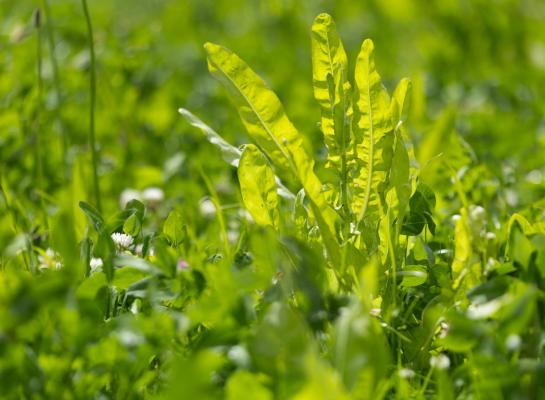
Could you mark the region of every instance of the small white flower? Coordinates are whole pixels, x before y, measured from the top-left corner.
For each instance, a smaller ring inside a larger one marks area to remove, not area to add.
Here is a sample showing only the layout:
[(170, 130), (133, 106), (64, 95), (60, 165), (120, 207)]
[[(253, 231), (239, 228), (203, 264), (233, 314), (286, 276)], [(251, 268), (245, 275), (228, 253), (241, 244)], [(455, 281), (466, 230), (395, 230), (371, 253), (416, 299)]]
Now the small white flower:
[(239, 236), (237, 231), (233, 230), (228, 230), (227, 233), (227, 238), (230, 244), (236, 243), (236, 240), (237, 242)]
[(155, 187), (151, 187), (146, 189), (142, 192), (142, 197), (144, 201), (149, 203), (156, 204), (162, 202), (164, 199), (164, 191), (159, 188)]
[(62, 268), (62, 261), (60, 255), (51, 248), (47, 248), (44, 254), (38, 254), (38, 263), (39, 261), (38, 269), (41, 271), (48, 269), (54, 269), (58, 270)]
[(469, 208), (469, 213), (470, 219), (476, 222), (482, 222), (486, 217), (486, 212), (484, 208), (480, 206), (476, 205), (471, 205)]
[(205, 199), (200, 202), (200, 211), (203, 216), (208, 217), (212, 217), (216, 212), (216, 207), (212, 200), (208, 199)]
[(447, 336), (449, 329), (449, 325), (445, 322), (441, 322), (440, 325), (440, 329), (439, 336), (440, 338), (444, 338)]
[(120, 196), (119, 202), (121, 207), (121, 208), (125, 208), (128, 202), (134, 199), (138, 200), (142, 200), (142, 196), (140, 192), (136, 190), (131, 188), (126, 188), (128, 189), (123, 190)]
[(100, 258), (94, 258), (94, 257), (90, 259), (90, 265), (91, 273), (94, 273), (100, 271), (103, 266), (103, 260)]
[(131, 245), (133, 243), (133, 239), (130, 235), (116, 232), (111, 235), (111, 237), (113, 241), (119, 249), (128, 249)]
[(398, 371), (399, 378), (400, 377), (405, 379), (409, 379), (415, 376), (415, 372), (412, 370), (407, 368), (403, 368)]
[(436, 356), (432, 356), (430, 359), (430, 366), (437, 369), (441, 370), (445, 370), (449, 368), (450, 366), (450, 359), (444, 354), (440, 354)]
[(381, 313), (381, 308), (371, 308), (370, 313), (370, 315), (375, 317), (379, 317)]
[(506, 346), (509, 351), (514, 351), (518, 350), (522, 342), (520, 335), (512, 334), (506, 338)]

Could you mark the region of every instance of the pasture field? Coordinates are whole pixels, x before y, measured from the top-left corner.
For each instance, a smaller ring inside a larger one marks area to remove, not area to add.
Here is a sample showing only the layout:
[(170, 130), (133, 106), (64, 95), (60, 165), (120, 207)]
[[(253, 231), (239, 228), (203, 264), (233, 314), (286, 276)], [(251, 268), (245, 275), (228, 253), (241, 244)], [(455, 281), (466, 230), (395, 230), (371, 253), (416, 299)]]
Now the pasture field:
[(206, 399), (250, 400), (425, 399), (545, 399), (545, 3), (540, 0), (371, 0), (358, 2), (346, 0), (1, 0), (0, 7), (0, 399)]

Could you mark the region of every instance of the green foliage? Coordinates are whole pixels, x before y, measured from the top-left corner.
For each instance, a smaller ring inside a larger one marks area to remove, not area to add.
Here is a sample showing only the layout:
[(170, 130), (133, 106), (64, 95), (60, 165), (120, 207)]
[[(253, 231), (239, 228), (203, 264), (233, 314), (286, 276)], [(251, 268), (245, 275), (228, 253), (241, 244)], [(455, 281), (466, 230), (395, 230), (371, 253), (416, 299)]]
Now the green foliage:
[(250, 144), (245, 147), (238, 166), (238, 175), (243, 202), (254, 220), (258, 225), (278, 227), (279, 223), (278, 208), (278, 197), (274, 174), (267, 161), (259, 149), (255, 146)]
[[(543, 87), (542, 7), (534, 1), (470, 2), (335, 1), (215, 1), (189, 0), (181, 8), (168, 0), (123, 2), (94, 1), (80, 11), (72, 3), (43, 1), (37, 13), (31, 3), (8, 0), (1, 4), (0, 40), (6, 56), (0, 60), (0, 300), (0, 397), (8, 399), (60, 398), (233, 399), (397, 399), (542, 398), (544, 393), (543, 322), (545, 279), (545, 221), (542, 110), (538, 87)], [(209, 70), (229, 96), (207, 76), (199, 45), (206, 40), (224, 43), (248, 60), (248, 64), (228, 48), (208, 42), (205, 47)], [(226, 111), (225, 97), (229, 97), (240, 115)], [(320, 10), (334, 10), (340, 31), (330, 15)], [(396, 85), (391, 78), (410, 74)], [(209, 126), (187, 109), (210, 120)]]

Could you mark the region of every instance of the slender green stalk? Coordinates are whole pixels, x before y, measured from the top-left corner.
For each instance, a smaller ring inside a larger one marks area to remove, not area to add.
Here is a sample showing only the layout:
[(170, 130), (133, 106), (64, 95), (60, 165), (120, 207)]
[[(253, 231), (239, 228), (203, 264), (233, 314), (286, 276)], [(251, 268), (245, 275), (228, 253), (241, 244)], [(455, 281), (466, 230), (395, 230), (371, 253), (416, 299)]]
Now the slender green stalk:
[(36, 111), (34, 125), (34, 143), (36, 188), (42, 188), (43, 180), (42, 144), (41, 133), (41, 126), (40, 122), (42, 105), (43, 81), (42, 76), (42, 44), (41, 21), (41, 16), (40, 9), (36, 9), (34, 16), (34, 24), (37, 34), (36, 56), (37, 60), (37, 98)]
[(218, 195), (212, 183), (208, 177), (202, 169), (200, 169), (200, 173), (211, 196), (211, 200), (214, 204), (216, 208), (216, 216), (219, 224), (222, 237), (223, 244), (226, 257), (229, 257), (230, 253), (230, 249), (227, 232), (227, 227)]
[(59, 68), (55, 50), (55, 39), (53, 29), (52, 27), (51, 14), (49, 7), (49, 0), (42, 0), (42, 7), (45, 21), (44, 26), (49, 50), (53, 76), (53, 86), (56, 99), (56, 113), (60, 135), (63, 164), (64, 169), (66, 174), (68, 170), (67, 165), (67, 152), (69, 144), (67, 134), (62, 119), (60, 111), (62, 107), (63, 99), (59, 72)]
[(96, 206), (99, 212), (101, 211), (101, 200), (97, 166), (98, 164), (98, 155), (95, 137), (95, 119), (96, 85), (96, 64), (94, 44), (93, 30), (89, 11), (86, 0), (82, 0), (82, 4), (87, 26), (90, 55), (90, 97), (89, 120), (89, 143), (91, 148), (93, 177), (93, 182)]

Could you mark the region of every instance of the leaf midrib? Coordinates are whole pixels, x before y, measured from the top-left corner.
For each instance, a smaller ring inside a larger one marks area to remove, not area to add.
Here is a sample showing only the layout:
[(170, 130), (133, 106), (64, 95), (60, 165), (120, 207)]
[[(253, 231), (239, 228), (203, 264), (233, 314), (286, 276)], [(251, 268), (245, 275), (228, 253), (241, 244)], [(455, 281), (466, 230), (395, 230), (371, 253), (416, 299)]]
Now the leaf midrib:
[(359, 222), (363, 221), (368, 205), (370, 196), (373, 170), (374, 148), (373, 116), (371, 102), (371, 95), (370, 93), (371, 89), (370, 75), (369, 68), (370, 60), (368, 55), (366, 66), (367, 91), (368, 107), (369, 129), (369, 144), (368, 167), (368, 173), (366, 189), (362, 210), (359, 218)]

